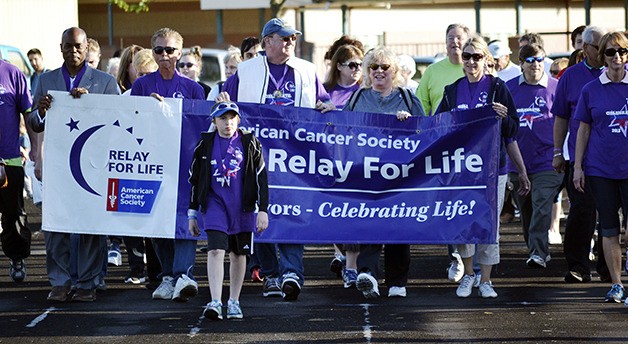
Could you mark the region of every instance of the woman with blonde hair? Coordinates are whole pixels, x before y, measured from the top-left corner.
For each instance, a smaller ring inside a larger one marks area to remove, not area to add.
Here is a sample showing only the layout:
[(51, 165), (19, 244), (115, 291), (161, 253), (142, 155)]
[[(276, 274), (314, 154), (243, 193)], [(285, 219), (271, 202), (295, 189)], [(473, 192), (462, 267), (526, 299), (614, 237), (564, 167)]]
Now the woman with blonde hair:
[(181, 73), (187, 77), (197, 82), (201, 87), (202, 85), (204, 92), (206, 98), (210, 94), (211, 88), (210, 86), (200, 81), (199, 77), (202, 70), (202, 52), (200, 46), (194, 46), (182, 55), (178, 63), (178, 68)]
[(116, 79), (122, 93), (128, 90), (130, 90), (135, 80), (137, 79), (136, 70), (133, 68), (132, 63), (134, 55), (139, 51), (143, 49), (141, 46), (135, 45), (131, 45), (124, 49), (122, 53), (120, 58), (120, 62)]

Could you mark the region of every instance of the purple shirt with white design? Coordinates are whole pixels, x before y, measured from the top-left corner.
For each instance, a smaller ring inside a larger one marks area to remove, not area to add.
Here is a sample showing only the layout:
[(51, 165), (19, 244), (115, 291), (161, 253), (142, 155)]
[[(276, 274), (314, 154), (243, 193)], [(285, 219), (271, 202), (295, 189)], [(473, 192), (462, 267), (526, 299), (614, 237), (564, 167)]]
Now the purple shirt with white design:
[(32, 106), (31, 97), (26, 78), (18, 68), (7, 62), (0, 60), (0, 158), (10, 159), (20, 157), (19, 142), (20, 130), (19, 132), (20, 120), (19, 113), (24, 113)]
[(470, 83), (467, 78), (462, 79), (457, 87), (456, 106), (457, 109), (462, 110), (471, 109), (481, 107), (487, 104), (488, 94), (491, 84), (491, 80), (485, 76), (483, 76), (478, 82)]
[(133, 84), (131, 91), (131, 95), (146, 96), (150, 96), (150, 94), (155, 93), (167, 98), (203, 99), (206, 99), (203, 88), (196, 82), (182, 75), (176, 70), (173, 79), (167, 80), (164, 79), (158, 71), (146, 75), (136, 80)]
[(575, 157), (575, 146), (579, 122), (573, 119), (574, 112), (582, 89), (586, 84), (595, 79), (601, 74), (602, 69), (593, 68), (587, 65), (585, 60), (567, 69), (559, 79), (556, 91), (555, 100), (551, 109), (551, 113), (556, 116), (569, 120), (569, 133), (568, 148), (570, 157)]
[[(553, 135), (554, 117), (550, 110), (553, 104), (558, 81), (545, 75), (537, 85), (527, 84), (522, 76), (512, 79), (506, 83), (515, 101), (520, 122), (516, 138), (528, 175), (540, 172), (553, 170), (552, 164), (553, 156)], [(509, 172), (515, 172), (516, 170), (509, 159)]]
[(591, 125), (590, 135), (584, 158), (584, 169), (585, 175), (602, 177), (612, 179), (628, 179), (628, 72), (621, 82), (615, 83), (609, 81), (605, 73), (598, 78), (584, 86), (574, 114), (574, 121), (587, 123)]
[(242, 202), (244, 182), (243, 174), (244, 162), (243, 148), (240, 134), (236, 132), (232, 138), (223, 138), (216, 134), (210, 163), (212, 167), (211, 189), (207, 197), (207, 211), (202, 215), (206, 230), (215, 230), (222, 231), (230, 235), (243, 232), (253, 232), (255, 228), (255, 217), (254, 212), (242, 212)]

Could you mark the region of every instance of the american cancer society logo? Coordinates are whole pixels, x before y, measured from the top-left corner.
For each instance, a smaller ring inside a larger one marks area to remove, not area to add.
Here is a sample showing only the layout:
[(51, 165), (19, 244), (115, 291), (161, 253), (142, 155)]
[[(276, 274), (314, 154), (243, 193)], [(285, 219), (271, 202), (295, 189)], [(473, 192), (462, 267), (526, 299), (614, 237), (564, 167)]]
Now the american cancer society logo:
[[(87, 180), (94, 182), (94, 176), (102, 176), (102, 168), (93, 168), (88, 171), (83, 171), (81, 164), (81, 155), (88, 154), (96, 155), (106, 159), (105, 174), (111, 176), (107, 180), (106, 211), (146, 214), (150, 214), (161, 186), (161, 180), (148, 180), (144, 178), (161, 178), (164, 172), (163, 165), (154, 163), (151, 158), (151, 152), (142, 148), (143, 139), (135, 136), (133, 127), (124, 128), (117, 119), (112, 125), (101, 124), (92, 126), (85, 130), (80, 130), (79, 121), (71, 118), (67, 124), (71, 133), (75, 130), (80, 133), (73, 142), (70, 152), (70, 171), (76, 183), (87, 192), (96, 196), (103, 197)], [(102, 143), (93, 140), (95, 144), (87, 145), (90, 138), (99, 131), (108, 127), (113, 129), (112, 135), (124, 135), (119, 139), (120, 147), (102, 149)], [(84, 149), (91, 145), (91, 149)], [(91, 153), (83, 153), (87, 150)]]

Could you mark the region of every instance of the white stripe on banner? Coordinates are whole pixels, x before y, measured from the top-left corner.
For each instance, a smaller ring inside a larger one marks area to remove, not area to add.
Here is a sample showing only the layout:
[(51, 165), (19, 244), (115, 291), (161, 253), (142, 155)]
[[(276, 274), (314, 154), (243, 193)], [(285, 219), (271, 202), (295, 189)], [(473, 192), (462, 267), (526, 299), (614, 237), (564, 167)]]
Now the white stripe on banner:
[(379, 194), (401, 192), (411, 192), (440, 191), (463, 190), (482, 190), (487, 188), (487, 185), (473, 186), (461, 186), (439, 187), (413, 188), (407, 188), (383, 190), (362, 190), (358, 189), (320, 188), (303, 187), (293, 186), (271, 185), (268, 187), (271, 189), (293, 190), (308, 191), (333, 192), (365, 193), (370, 194)]

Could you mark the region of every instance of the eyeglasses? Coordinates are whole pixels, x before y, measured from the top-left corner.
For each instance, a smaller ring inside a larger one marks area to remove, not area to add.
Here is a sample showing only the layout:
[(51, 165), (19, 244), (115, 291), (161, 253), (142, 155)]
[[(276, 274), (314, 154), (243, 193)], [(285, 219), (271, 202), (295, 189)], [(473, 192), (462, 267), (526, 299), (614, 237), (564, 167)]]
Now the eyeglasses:
[(609, 48), (604, 51), (605, 56), (610, 57), (614, 57), (617, 53), (621, 56), (628, 54), (628, 49), (624, 48), (615, 49), (613, 48)]
[(190, 62), (185, 63), (181, 62), (178, 65), (179, 68), (185, 68), (183, 67), (192, 68), (194, 65), (195, 67), (195, 64)]
[(158, 55), (161, 55), (164, 51), (169, 55), (174, 53), (177, 49), (178, 48), (173, 47), (165, 46), (167, 47), (157, 46), (153, 48), (153, 52)]
[[(363, 64), (360, 62), (351, 62), (347, 63), (341, 63), (342, 66), (348, 67), (352, 70), (357, 70), (357, 69), (362, 67)], [(384, 69), (385, 70), (388, 68)]]
[(390, 67), (390, 65), (388, 64), (376, 64), (374, 63), (369, 65), (369, 68), (374, 71), (378, 70), (380, 67), (382, 70), (383, 71), (387, 71)]
[(541, 56), (532, 56), (524, 59), (525, 62), (529, 63), (533, 63), (535, 61), (540, 63), (544, 61), (545, 58)]
[(282, 36), (276, 35), (285, 42), (295, 42), (297, 40), (297, 36), (296, 35), (288, 36)]
[(462, 59), (465, 61), (472, 59), (476, 62), (477, 62), (483, 59), (484, 57), (484, 55), (480, 53), (476, 53), (470, 54), (472, 53), (463, 52), (462, 55)]

